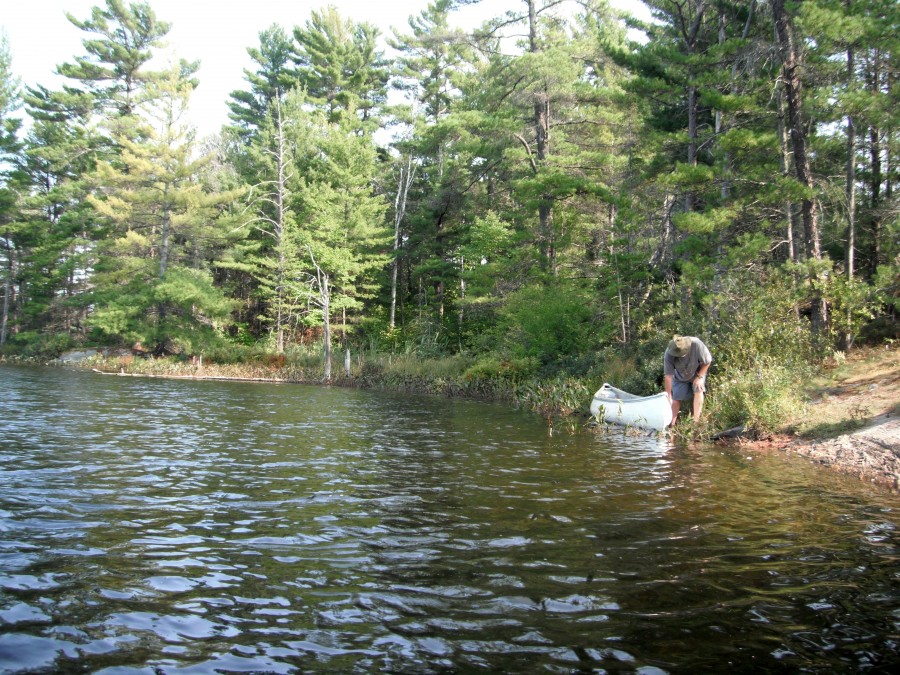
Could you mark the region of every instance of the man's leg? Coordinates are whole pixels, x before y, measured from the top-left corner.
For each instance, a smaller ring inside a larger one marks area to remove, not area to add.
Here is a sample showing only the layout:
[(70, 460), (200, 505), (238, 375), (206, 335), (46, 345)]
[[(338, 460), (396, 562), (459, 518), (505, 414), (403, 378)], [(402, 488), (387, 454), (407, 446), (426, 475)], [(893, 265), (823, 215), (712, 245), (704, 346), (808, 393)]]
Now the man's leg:
[(704, 401), (704, 393), (701, 391), (695, 391), (693, 398), (693, 420), (695, 424), (699, 422), (702, 412)]
[(670, 426), (674, 427), (680, 408), (681, 401), (678, 400), (673, 397), (671, 402), (672, 416), (672, 420)]
[(671, 403), (672, 413), (672, 419), (671, 426), (675, 425), (682, 402), (689, 399), (691, 394), (691, 384), (678, 381), (673, 381), (672, 388), (672, 399)]

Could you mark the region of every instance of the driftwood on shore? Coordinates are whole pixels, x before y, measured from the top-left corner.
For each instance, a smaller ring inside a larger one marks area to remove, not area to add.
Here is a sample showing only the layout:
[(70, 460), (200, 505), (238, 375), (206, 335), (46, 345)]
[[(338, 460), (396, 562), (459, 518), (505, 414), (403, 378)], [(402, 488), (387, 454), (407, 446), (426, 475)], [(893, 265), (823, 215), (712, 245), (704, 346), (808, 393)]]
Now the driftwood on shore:
[(726, 440), (732, 440), (745, 437), (747, 434), (747, 429), (743, 426), (738, 426), (715, 433), (711, 437), (713, 441)]
[(104, 371), (94, 368), (92, 372), (103, 375), (125, 377), (157, 378), (164, 379), (207, 380), (230, 381), (276, 383), (293, 383), (292, 380), (281, 378), (249, 377), (245, 376), (227, 376), (205, 375), (188, 375), (166, 374), (159, 375), (150, 373), (127, 373), (123, 371)]

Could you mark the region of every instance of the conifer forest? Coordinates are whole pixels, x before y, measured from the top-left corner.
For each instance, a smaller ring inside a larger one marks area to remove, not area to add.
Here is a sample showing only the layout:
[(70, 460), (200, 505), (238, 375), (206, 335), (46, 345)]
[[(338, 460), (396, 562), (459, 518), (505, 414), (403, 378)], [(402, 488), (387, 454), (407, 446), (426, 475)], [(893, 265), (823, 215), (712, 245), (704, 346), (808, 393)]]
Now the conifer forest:
[(0, 46), (0, 354), (54, 355), (76, 347), (106, 345), (171, 359), (203, 355), (207, 362), (312, 355), (326, 380), (350, 358), (440, 364), (462, 382), (557, 383), (606, 380), (639, 394), (659, 389), (664, 348), (673, 333), (701, 336), (715, 355), (710, 385), (721, 422), (777, 418), (776, 391), (789, 391), (805, 366), (863, 343), (894, 340), (900, 275), (898, 198), (900, 13), (896, 0), (647, 0), (649, 22), (625, 15), (602, 0), (505, 0), (491, 3), (497, 15), (473, 31), (456, 28), (454, 12), (467, 0), (423, 0), (421, 9), (387, 34), (323, 5), (302, 25), (271, 25), (246, 49), (254, 64), (227, 102), (230, 123), (204, 139), (185, 121), (199, 64), (183, 61), (155, 70), (150, 63), (172, 26), (146, 2), (99, 0), (89, 16), (68, 16), (84, 48), (58, 67), (62, 88), (20, 85), (8, 40)]

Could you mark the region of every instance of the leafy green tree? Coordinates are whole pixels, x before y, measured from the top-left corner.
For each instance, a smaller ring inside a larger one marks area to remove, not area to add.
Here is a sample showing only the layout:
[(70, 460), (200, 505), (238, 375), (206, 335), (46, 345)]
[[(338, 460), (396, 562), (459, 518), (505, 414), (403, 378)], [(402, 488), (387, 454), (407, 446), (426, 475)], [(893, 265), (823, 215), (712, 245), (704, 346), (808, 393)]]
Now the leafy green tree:
[(269, 114), (272, 103), (296, 86), (296, 74), (291, 64), (295, 51), (293, 40), (282, 27), (274, 24), (259, 34), (260, 46), (246, 49), (257, 68), (254, 72), (245, 69), (244, 78), (249, 86), (249, 90), (238, 90), (231, 92), (228, 105), (230, 110), (229, 117), (235, 124), (241, 137), (246, 143), (265, 122)]
[(308, 93), (312, 102), (326, 110), (330, 122), (336, 122), (344, 115), (351, 115), (371, 131), (379, 123), (380, 109), (385, 102), (389, 68), (377, 46), (378, 29), (367, 23), (358, 24), (350, 20), (344, 20), (333, 6), (320, 11), (313, 11), (305, 26), (294, 28), (294, 37), (297, 43), (295, 59), (299, 86)]
[(193, 158), (193, 133), (181, 121), (192, 87), (174, 70), (154, 93), (155, 104), (148, 109), (147, 123), (141, 129), (142, 141), (117, 138), (123, 152), (116, 162), (99, 163), (97, 176), (100, 192), (88, 198), (99, 214), (110, 222), (115, 235), (103, 242), (91, 300), (95, 307), (89, 323), (108, 338), (139, 342), (156, 353), (185, 350), (195, 350), (214, 339), (227, 323), (232, 305), (214, 285), (211, 270), (230, 228), (221, 219), (223, 208), (238, 195), (231, 193), (216, 194), (204, 191), (197, 177), (209, 157)]
[(293, 275), (294, 286), (303, 299), (318, 307), (310, 316), (320, 319), (325, 339), (325, 380), (331, 378), (331, 326), (339, 315), (345, 345), (350, 328), (363, 317), (366, 306), (378, 293), (384, 282), (383, 272), (388, 264), (391, 235), (386, 222), (386, 202), (372, 190), (377, 168), (375, 147), (370, 138), (358, 134), (352, 120), (339, 124), (326, 124), (323, 118), (312, 113), (312, 127), (317, 131), (315, 156), (305, 168), (297, 196), (299, 227), (294, 236), (294, 247), (306, 256), (296, 261), (299, 269)]

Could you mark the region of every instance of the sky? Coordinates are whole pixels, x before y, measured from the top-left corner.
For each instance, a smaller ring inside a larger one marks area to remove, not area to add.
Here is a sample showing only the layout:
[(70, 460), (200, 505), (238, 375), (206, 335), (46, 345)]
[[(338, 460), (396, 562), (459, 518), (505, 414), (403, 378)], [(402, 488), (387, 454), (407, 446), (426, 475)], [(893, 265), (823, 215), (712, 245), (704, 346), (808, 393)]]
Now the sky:
[[(254, 69), (246, 50), (259, 45), (259, 33), (276, 22), (287, 30), (305, 24), (311, 12), (333, 4), (343, 17), (374, 24), (389, 36), (391, 27), (406, 29), (410, 15), (417, 15), (428, 6), (427, 0), (148, 0), (157, 17), (173, 25), (166, 39), (173, 57), (200, 61), (199, 86), (191, 98), (189, 115), (200, 136), (216, 133), (228, 120), (227, 102), (232, 91), (245, 88), (244, 68)], [(89, 19), (93, 6), (105, 6), (105, 0), (0, 0), (0, 30), (8, 39), (14, 73), (26, 86), (40, 84), (52, 89), (59, 87), (63, 80), (54, 75), (55, 67), (85, 53), (81, 42), (87, 35), (68, 21), (66, 12), (81, 20)], [(515, 0), (483, 0), (477, 6), (460, 11), (457, 25), (463, 28), (474, 28), (484, 20), (521, 4)], [(640, 0), (611, 0), (611, 4), (645, 18), (649, 15)]]

